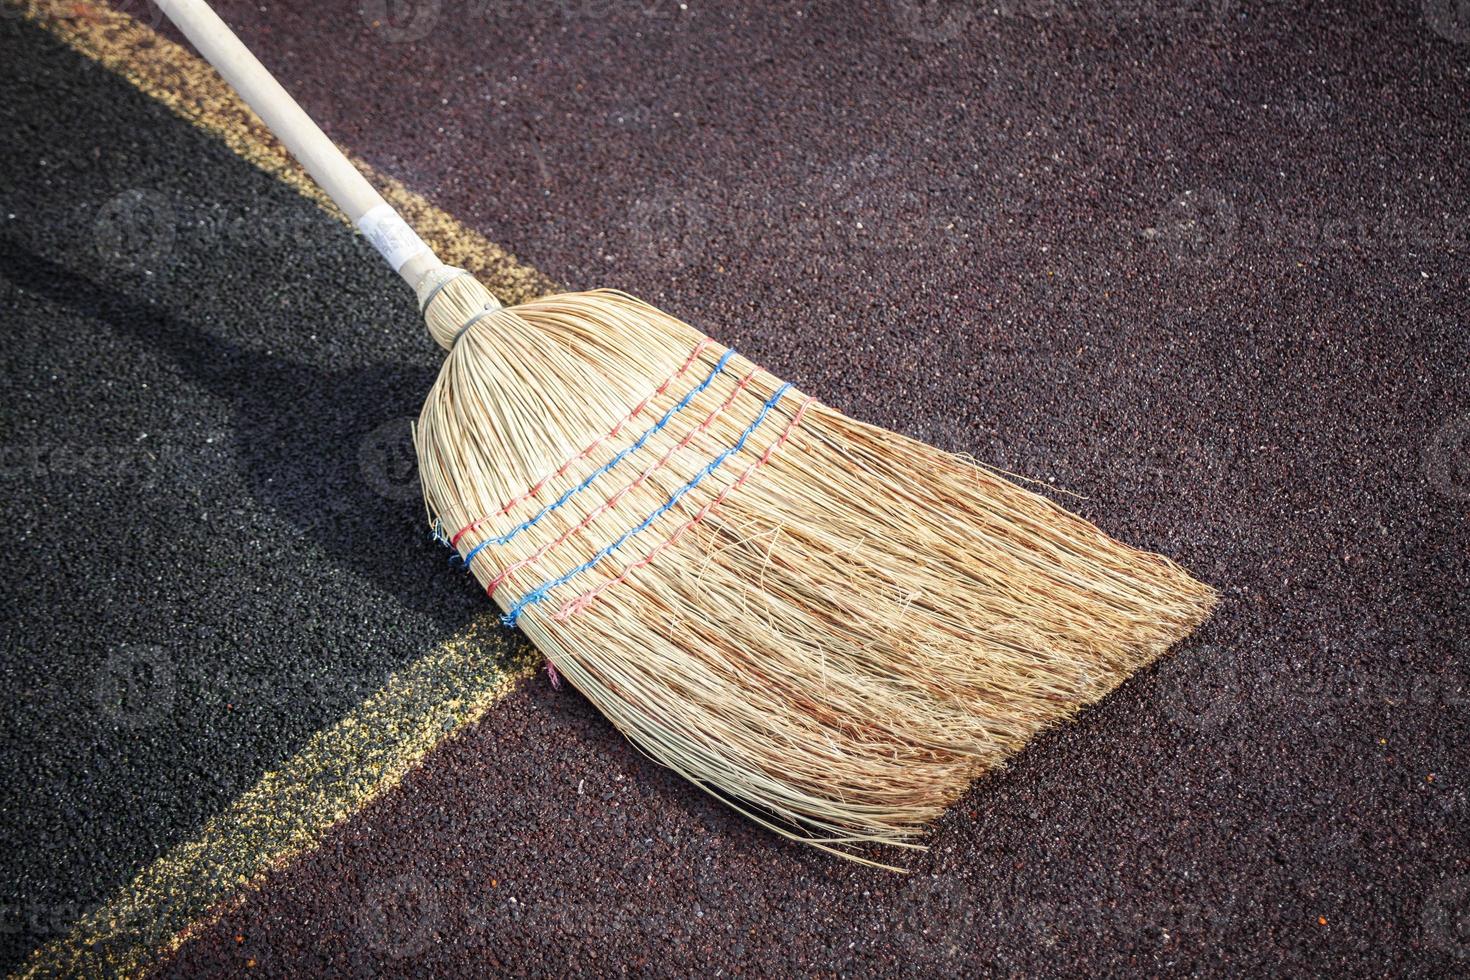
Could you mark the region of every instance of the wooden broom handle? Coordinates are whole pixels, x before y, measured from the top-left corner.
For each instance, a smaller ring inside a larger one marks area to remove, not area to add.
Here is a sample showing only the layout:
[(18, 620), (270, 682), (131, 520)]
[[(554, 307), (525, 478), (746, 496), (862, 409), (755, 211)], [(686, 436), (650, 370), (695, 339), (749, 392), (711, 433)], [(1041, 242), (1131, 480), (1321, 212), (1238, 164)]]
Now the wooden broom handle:
[(157, 0), (158, 6), (266, 124), (291, 153), (412, 288), (418, 288), (424, 278), (444, 265), (392, 208), (204, 0)]

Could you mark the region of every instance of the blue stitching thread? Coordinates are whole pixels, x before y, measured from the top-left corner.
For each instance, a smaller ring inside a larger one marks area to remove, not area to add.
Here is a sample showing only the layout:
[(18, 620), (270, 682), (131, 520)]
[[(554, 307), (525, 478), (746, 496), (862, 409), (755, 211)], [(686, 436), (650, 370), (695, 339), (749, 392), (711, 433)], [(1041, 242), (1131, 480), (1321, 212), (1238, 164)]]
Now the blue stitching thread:
[[(688, 393), (636, 441), (587, 477), (582, 483), (566, 492), (558, 499), (545, 507), (533, 516), (499, 537), (486, 539), (475, 546), (464, 558), (462, 564), (467, 569), (480, 550), (490, 544), (501, 545), (507, 544), (523, 531), (534, 525), (548, 514), (565, 504), (572, 496), (588, 487), (602, 475), (615, 467), (626, 457), (641, 448), (655, 434), (667, 425), (672, 418), (688, 406), (695, 396), (706, 389), (723, 370), (736, 352), (730, 348), (719, 360), (705, 379)], [(452, 555), (450, 559), (452, 563), (458, 555)]]
[(763, 422), (772, 408), (791, 387), (791, 383), (785, 383), (765, 403), (756, 417), (734, 444), (716, 457), (690, 481), (673, 493), (669, 499), (640, 524), (626, 532), (614, 542), (595, 554), (591, 559), (554, 580), (544, 583), (522, 597), (502, 618), (503, 625), (514, 626), (523, 609), (545, 599), (551, 591), (592, 567), (622, 546), (626, 541), (645, 530), (658, 518), (675, 506), (681, 498), (722, 465), (724, 461), (741, 450), (749, 437)]

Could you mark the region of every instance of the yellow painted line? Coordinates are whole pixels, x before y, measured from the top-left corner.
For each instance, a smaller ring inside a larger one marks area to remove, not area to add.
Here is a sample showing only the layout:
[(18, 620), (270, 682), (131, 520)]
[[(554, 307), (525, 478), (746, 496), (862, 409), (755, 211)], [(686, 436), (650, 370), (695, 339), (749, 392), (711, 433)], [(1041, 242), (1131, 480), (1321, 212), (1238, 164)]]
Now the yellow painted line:
[(487, 614), (466, 632), (413, 663), (334, 726), (316, 733), (298, 754), (264, 776), (227, 809), (208, 821), (198, 837), (171, 849), (98, 908), (79, 919), (64, 936), (34, 952), (16, 975), (29, 977), (138, 975), (162, 960), (229, 910), (238, 896), (262, 884), (267, 874), (317, 846), (330, 828), (392, 789), (437, 745), (474, 722), (536, 669), (529, 645), (517, 642), (512, 652), (495, 616)]
[[(254, 114), (210, 66), (184, 46), (162, 36), (140, 21), (102, 4), (77, 0), (3, 0), (6, 5), (20, 10), (24, 18), (42, 26), (73, 49), (119, 75), (193, 125), (219, 138), (241, 157), (292, 187), (345, 223), (350, 223)], [(395, 179), (348, 153), (349, 158), (444, 261), (472, 271), (507, 306), (557, 291), (554, 282)]]
[[(16, 976), (136, 975), (145, 972), (213, 923), (276, 869), (318, 846), (329, 829), (392, 789), (437, 745), (474, 722), (535, 670), (535, 655), (528, 643), (509, 639), (490, 610), (471, 627), (417, 660), (335, 725), (312, 736), (304, 748), (205, 824), (198, 836), (171, 849), (100, 906), (74, 923), (67, 934), (33, 952)], [(341, 220), (346, 220), (218, 76), (194, 54), (127, 15), (102, 5), (71, 0), (2, 0), (83, 55), (113, 71), (193, 125), (222, 139), (235, 153), (299, 191)], [(552, 281), (395, 180), (353, 160), (445, 261), (470, 269), (508, 305), (554, 291)]]

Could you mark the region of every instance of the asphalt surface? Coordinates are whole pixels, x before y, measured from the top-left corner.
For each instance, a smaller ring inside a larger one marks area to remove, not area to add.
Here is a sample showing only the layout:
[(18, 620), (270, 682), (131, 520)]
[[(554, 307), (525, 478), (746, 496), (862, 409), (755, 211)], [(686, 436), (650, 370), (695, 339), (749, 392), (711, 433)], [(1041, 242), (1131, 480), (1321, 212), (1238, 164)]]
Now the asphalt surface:
[(484, 597), (448, 568), (443, 549), (429, 541), (415, 482), (408, 428), (439, 363), (423, 329), (402, 329), (416, 314), (369, 247), (305, 200), (35, 28), (0, 18), (0, 118), (9, 136), (0, 148), (0, 277), (7, 337), (3, 353), (3, 643), (0, 760), (7, 782), (0, 853), (0, 965), (12, 966), (251, 786), (260, 775), (380, 687), (385, 677), (472, 621)]
[[(574, 286), (618, 285), (665, 305), (837, 407), (1085, 496), (1067, 503), (1124, 541), (1166, 552), (1225, 594), (1219, 613), (1193, 640), (973, 790), (940, 824), (908, 877), (868, 870), (771, 838), (640, 757), (574, 693), (534, 683), (183, 949), (167, 972), (589, 973), (1463, 973), (1470, 960), (1466, 509), (1470, 494), (1466, 129), (1470, 33), (1431, 3), (1305, 9), (1240, 2), (1127, 4), (1128, 15), (1022, 2), (991, 9), (705, 4), (419, 4), (384, 30), (346, 4), (219, 6), (332, 134), (553, 277)], [(147, 492), (110, 470), (78, 482), (50, 465), (6, 492), (5, 766), (22, 777), (7, 817), (6, 900), (55, 903), (105, 891), (349, 702), (297, 691), (315, 671), (367, 683), (478, 607), (420, 534), (417, 505), (364, 489), (355, 447), (384, 421), (413, 414), (436, 363), (405, 302), (358, 244), (323, 222), (287, 253), (218, 233), (180, 234), (152, 277), (98, 260), (96, 216), (124, 190), (291, 216), (306, 205), (31, 29), (4, 25), (6, 210), (6, 445), (133, 447), (142, 430), (175, 452)], [(248, 672), (251, 707), (172, 710), (143, 731), (108, 732), (75, 708), (120, 642)], [(5, 938), (16, 956), (32, 938), (29, 923)]]

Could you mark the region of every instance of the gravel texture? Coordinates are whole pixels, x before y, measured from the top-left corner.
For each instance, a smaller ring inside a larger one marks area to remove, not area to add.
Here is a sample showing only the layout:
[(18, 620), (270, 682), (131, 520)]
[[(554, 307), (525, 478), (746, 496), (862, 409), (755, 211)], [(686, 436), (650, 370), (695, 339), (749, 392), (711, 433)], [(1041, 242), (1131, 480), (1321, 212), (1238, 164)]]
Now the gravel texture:
[[(483, 596), (448, 569), (443, 549), (428, 540), (407, 433), (439, 361), (413, 310), (369, 247), (306, 201), (35, 28), (0, 17), (0, 175), (0, 304), (6, 328), (0, 365), (0, 582), (6, 608), (0, 638), (0, 757), (8, 788), (0, 817), (0, 966), (12, 966), (235, 799), (261, 776), (381, 686), (388, 674), (460, 631), (483, 610)], [(521, 643), (506, 632), (491, 649)]]
[[(975, 788), (940, 824), (907, 877), (865, 869), (772, 838), (640, 757), (574, 693), (534, 683), (182, 950), (169, 971), (513, 973), (1464, 973), (1470, 961), (1466, 507), (1470, 500), (1467, 169), (1470, 33), (1448, 4), (1266, 5), (1252, 0), (1133, 4), (857, 5), (417, 3), (374, 29), (375, 5), (230, 3), (219, 7), (335, 136), (564, 284), (619, 286), (663, 304), (837, 407), (1082, 496), (1063, 500), (1125, 541), (1165, 552), (1225, 593), (1221, 611), (1192, 641)], [(25, 136), (5, 146), (7, 309), (20, 325), (6, 351), (6, 440), (128, 444), (145, 429), (194, 447), (216, 433), (219, 455), (160, 492), (129, 495), (105, 481), (8, 493), (7, 724), (30, 733), (17, 750), (51, 768), (20, 809), (12, 873), (77, 889), (147, 855), (341, 704), (288, 696), (150, 735), (146, 752), (78, 729), (74, 710), (48, 693), (119, 639), (190, 645), (288, 680), (313, 670), (369, 680), (474, 605), (419, 534), (413, 504), (372, 498), (324, 515), (321, 499), (356, 471), (354, 438), (414, 409), (434, 366), (419, 334), (386, 329), (405, 304), (350, 239), (275, 254), (192, 238), (173, 248), (172, 281), (123, 279), (101, 269), (56, 215), (140, 186), (237, 207), (281, 194), (108, 79), (6, 27), (7, 123)], [(188, 289), (218, 263), (230, 263), (229, 291)]]

